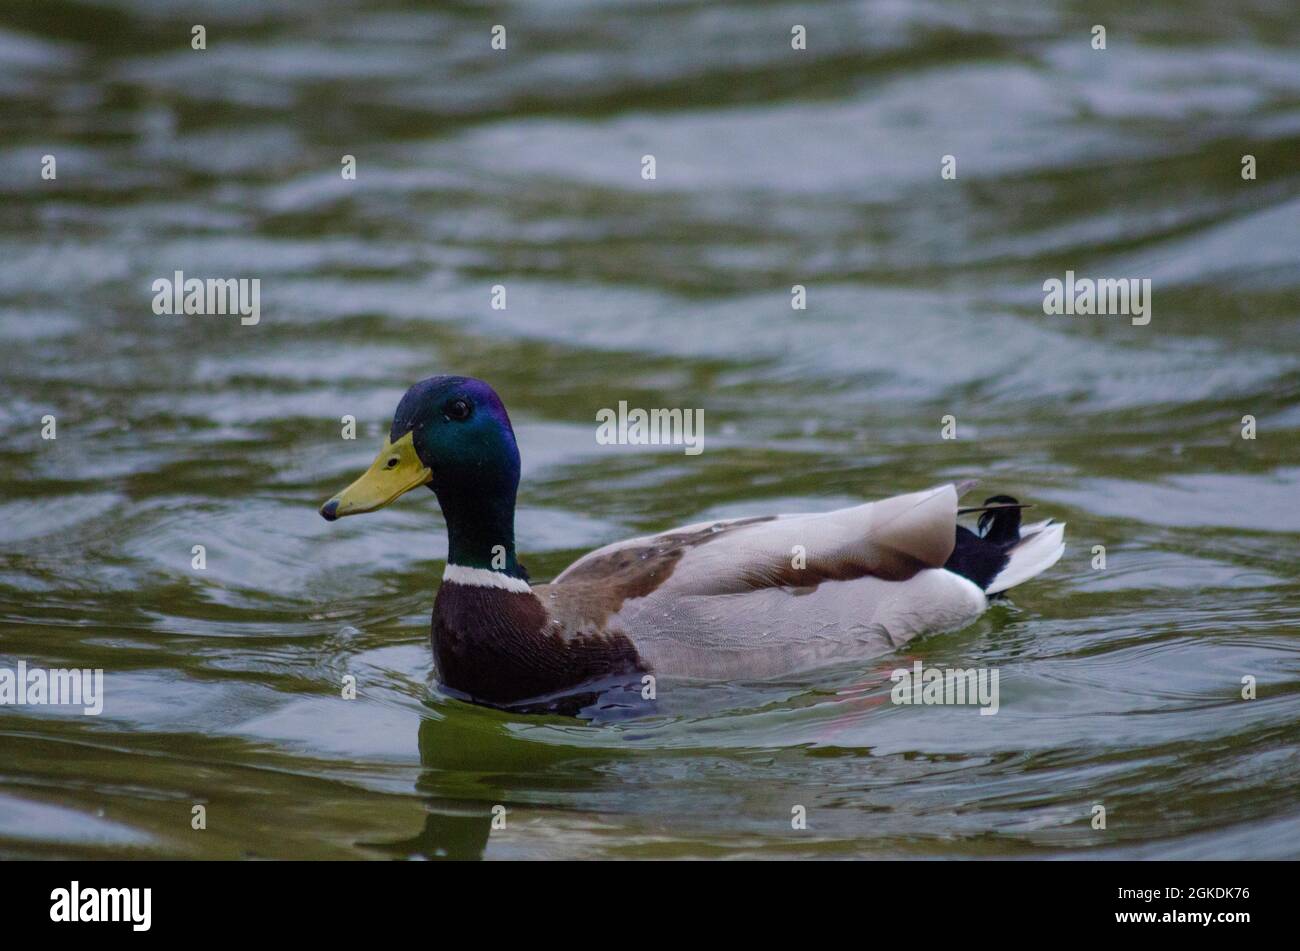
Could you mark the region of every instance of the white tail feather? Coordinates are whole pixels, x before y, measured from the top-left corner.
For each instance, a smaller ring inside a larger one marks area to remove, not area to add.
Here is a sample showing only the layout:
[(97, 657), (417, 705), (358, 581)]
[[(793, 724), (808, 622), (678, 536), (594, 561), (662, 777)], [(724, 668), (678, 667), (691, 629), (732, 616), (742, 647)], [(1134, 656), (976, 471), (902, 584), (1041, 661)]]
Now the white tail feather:
[(1062, 556), (1064, 549), (1064, 524), (1049, 521), (1023, 527), (1021, 531), (1021, 540), (1010, 550), (1008, 563), (986, 588), (986, 594), (991, 595), (1006, 590), (1039, 574), (1054, 565)]

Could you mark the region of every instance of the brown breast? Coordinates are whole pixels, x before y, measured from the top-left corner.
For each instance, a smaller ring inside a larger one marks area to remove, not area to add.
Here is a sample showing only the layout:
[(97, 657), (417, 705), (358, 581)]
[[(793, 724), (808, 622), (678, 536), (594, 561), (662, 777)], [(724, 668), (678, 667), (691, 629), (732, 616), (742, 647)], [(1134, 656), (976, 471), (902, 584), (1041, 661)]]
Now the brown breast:
[(514, 706), (531, 699), (564, 691), (613, 675), (638, 673), (646, 669), (630, 640), (624, 635), (590, 626), (580, 630), (567, 629), (545, 606), (546, 586), (540, 588), (542, 599), (535, 594), (444, 581), (435, 600), (431, 634), (434, 657), (441, 683), (475, 700), (495, 706)]

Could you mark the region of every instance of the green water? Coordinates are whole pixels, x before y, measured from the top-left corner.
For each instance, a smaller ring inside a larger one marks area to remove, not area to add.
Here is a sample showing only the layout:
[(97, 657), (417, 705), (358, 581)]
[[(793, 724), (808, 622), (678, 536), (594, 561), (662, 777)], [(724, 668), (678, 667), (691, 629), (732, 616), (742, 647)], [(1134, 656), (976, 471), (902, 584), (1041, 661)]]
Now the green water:
[[(0, 855), (8, 857), (1300, 857), (1300, 505), (1300, 15), (1292, 2), (1080, 3), (606, 3), (198, 2), (0, 3), (0, 665), (104, 668), (106, 705), (97, 718), (48, 706), (0, 707)], [(367, 465), (407, 384), (438, 371), (490, 380), (509, 405), (525, 459), (518, 541), (535, 580), (606, 542), (709, 517), (821, 509), (972, 476), (1069, 523), (1064, 560), (964, 630), (918, 640), (896, 654), (777, 682), (663, 685), (653, 714), (586, 721), (504, 714), (446, 698), (432, 680), (428, 619), (446, 548), (436, 504), (421, 492), (378, 514), (327, 525), (315, 508)], [(1000, 712), (890, 704), (890, 670), (914, 662), (1000, 671)], [(704, 409), (704, 453), (597, 446), (595, 412), (618, 405)], [(1042, 281), (1077, 275), (1152, 279), (1152, 321), (1043, 315)], [(154, 316), (151, 283), (173, 273), (261, 280), (261, 319)], [(207, 25), (207, 51), (189, 49), (191, 24)], [(790, 49), (791, 24), (807, 26), (808, 50)], [(507, 25), (508, 51), (488, 49), (496, 23)], [(1107, 25), (1107, 50), (1090, 48), (1092, 23)], [(807, 286), (807, 310), (791, 310), (791, 285)], [(360, 421), (357, 441), (340, 438), (344, 414)], [(1258, 179), (1241, 179), (1242, 155), (1256, 156)], [(356, 181), (340, 177), (342, 155), (357, 157)], [(57, 179), (39, 177), (44, 154), (57, 157)], [(190, 828), (194, 805), (206, 805), (207, 830)], [(507, 287), (506, 310), (489, 306), (494, 284)], [(957, 179), (939, 177), (943, 155), (956, 157)]]

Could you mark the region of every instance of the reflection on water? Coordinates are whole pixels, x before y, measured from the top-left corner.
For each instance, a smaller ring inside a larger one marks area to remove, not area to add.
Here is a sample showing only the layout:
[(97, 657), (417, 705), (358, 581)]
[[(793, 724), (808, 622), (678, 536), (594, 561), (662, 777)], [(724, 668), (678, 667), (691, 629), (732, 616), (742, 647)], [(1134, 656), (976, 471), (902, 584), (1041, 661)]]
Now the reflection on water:
[[(104, 716), (0, 708), (0, 854), (8, 856), (361, 857), (994, 856), (1297, 857), (1300, 679), (1296, 632), (1300, 253), (1300, 21), (1293, 4), (1184, 2), (1147, 12), (1067, 3), (811, 3), (799, 7), (809, 49), (790, 50), (791, 10), (738, 4), (605, 2), (434, 9), (417, 2), (201, 2), (180, 14), (148, 0), (77, 3), (0, 4), (0, 660), (106, 669)], [(432, 685), (426, 630), (445, 545), (433, 500), (413, 497), (358, 524), (325, 525), (314, 508), (368, 460), (408, 383), (447, 370), (488, 378), (510, 406), (525, 462), (518, 536), (533, 577), (549, 579), (580, 553), (617, 538), (702, 519), (833, 506), (974, 475), (1071, 523), (1065, 560), (967, 629), (909, 644), (908, 652), (780, 683), (661, 684), (653, 710), (609, 708), (588, 719), (525, 716), (467, 706)], [(701, 407), (709, 429), (701, 456), (597, 446), (595, 411), (628, 405)], [(1152, 280), (1152, 322), (1043, 315), (1042, 284), (1066, 273)], [(893, 705), (889, 673), (914, 662), (1000, 671), (1000, 711)], [(175, 273), (261, 281), (261, 319), (154, 316), (151, 283)], [(490, 24), (508, 24), (508, 52), (488, 49)], [(1108, 50), (1090, 49), (1092, 22), (1108, 24)], [(208, 50), (189, 49), (191, 23), (206, 23)], [(359, 420), (357, 442), (339, 439), (343, 415)], [(943, 415), (957, 416), (958, 440), (938, 438)], [(790, 309), (793, 284), (807, 287), (807, 311)], [(208, 830), (189, 826), (196, 803), (207, 806)], [(642, 155), (656, 155), (657, 179), (641, 179)], [(57, 179), (40, 179), (43, 155), (57, 157)], [(1241, 179), (1242, 155), (1256, 157), (1258, 179)], [(40, 438), (44, 415), (57, 416), (57, 440)], [(507, 309), (490, 307), (494, 284), (508, 287)], [(1093, 805), (1106, 805), (1108, 830), (1092, 829)], [(806, 807), (808, 830), (791, 829), (793, 806)], [(955, 156), (957, 179), (939, 177), (942, 156)], [(356, 156), (356, 181), (340, 176), (342, 156)]]

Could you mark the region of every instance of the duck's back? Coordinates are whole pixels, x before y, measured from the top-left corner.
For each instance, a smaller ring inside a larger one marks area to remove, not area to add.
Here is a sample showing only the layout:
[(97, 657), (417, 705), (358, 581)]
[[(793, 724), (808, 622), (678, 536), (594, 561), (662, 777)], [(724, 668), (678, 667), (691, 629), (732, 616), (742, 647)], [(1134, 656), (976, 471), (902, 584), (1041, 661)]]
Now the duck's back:
[(535, 588), (549, 614), (571, 637), (626, 636), (647, 668), (665, 675), (689, 677), (766, 677), (886, 652), (921, 633), (963, 625), (988, 605), (983, 591), (968, 579), (942, 568), (954, 549), (958, 491), (951, 485), (826, 513), (764, 517), (704, 523), (610, 545), (579, 559), (550, 585)]

